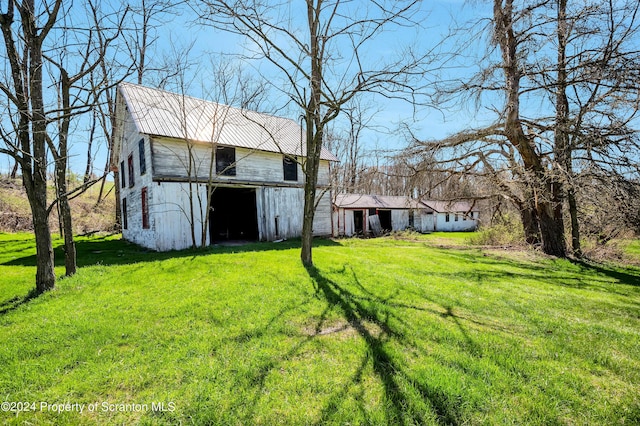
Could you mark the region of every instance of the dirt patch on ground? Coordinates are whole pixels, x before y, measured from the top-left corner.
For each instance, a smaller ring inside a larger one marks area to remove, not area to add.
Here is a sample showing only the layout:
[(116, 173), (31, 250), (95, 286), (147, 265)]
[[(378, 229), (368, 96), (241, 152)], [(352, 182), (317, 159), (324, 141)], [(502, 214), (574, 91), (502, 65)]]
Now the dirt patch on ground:
[(379, 325), (372, 321), (360, 320), (356, 322), (348, 322), (346, 321), (321, 325), (320, 327), (308, 326), (304, 328), (304, 334), (311, 337), (322, 336), (333, 336), (345, 338), (361, 335), (368, 335), (378, 339), (384, 332), (384, 329)]

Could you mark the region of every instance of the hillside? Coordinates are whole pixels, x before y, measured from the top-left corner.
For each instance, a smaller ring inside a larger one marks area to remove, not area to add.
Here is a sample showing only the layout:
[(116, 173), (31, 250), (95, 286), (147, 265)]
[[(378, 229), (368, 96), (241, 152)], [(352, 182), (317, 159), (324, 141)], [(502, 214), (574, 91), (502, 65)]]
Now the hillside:
[[(71, 201), (71, 205), (74, 224), (74, 234), (79, 235), (104, 231), (109, 232), (115, 229), (115, 197), (113, 189), (113, 182), (106, 182), (103, 199), (97, 206), (96, 203), (100, 188), (99, 184), (94, 185), (83, 194)], [(9, 179), (3, 176), (0, 180), (0, 232), (10, 232), (31, 231), (33, 227), (29, 204), (20, 179)], [(52, 232), (59, 233), (57, 212), (54, 207), (50, 220)], [(48, 199), (50, 203), (54, 199), (54, 188), (50, 187)]]

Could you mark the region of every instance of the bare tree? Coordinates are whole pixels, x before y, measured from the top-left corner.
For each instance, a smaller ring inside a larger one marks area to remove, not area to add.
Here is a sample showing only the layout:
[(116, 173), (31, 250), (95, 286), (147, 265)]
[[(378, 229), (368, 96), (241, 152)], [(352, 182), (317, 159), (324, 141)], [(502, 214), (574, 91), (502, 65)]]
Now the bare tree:
[[(20, 165), (25, 189), (31, 206), (37, 251), (36, 291), (41, 292), (54, 287), (53, 254), (49, 224), (49, 214), (55, 205), (59, 209), (65, 243), (65, 263), (67, 276), (73, 274), (76, 268), (75, 249), (69, 199), (84, 190), (91, 182), (74, 189), (67, 188), (67, 175), (69, 160), (69, 144), (72, 120), (90, 111), (94, 96), (88, 88), (96, 86), (89, 81), (109, 46), (120, 34), (121, 14), (115, 11), (108, 27), (96, 18), (103, 13), (91, 1), (85, 4), (86, 20), (82, 9), (63, 10), (61, 0), (36, 4), (33, 0), (10, 1), (0, 19), (3, 35), (4, 54), (10, 65), (11, 76), (0, 81), (0, 88), (9, 100), (10, 117), (2, 123), (1, 136), (5, 146), (0, 152), (11, 155)], [(53, 162), (56, 188), (56, 197), (53, 203), (47, 204), (47, 174), (50, 158)], [(101, 38), (104, 43), (97, 42)]]
[(47, 120), (45, 112), (45, 104), (43, 82), (43, 45), (57, 20), (62, 4), (62, 0), (57, 0), (43, 11), (37, 11), (34, 0), (27, 0), (20, 2), (8, 1), (6, 8), (0, 16), (0, 25), (3, 35), (4, 51), (10, 67), (11, 77), (0, 82), (0, 89), (10, 99), (12, 116), (11, 120), (12, 128), (7, 129), (3, 126), (1, 136), (5, 145), (0, 151), (13, 157), (20, 164), (23, 184), (31, 207), (36, 241), (37, 268), (36, 275), (36, 292), (43, 292), (54, 288), (55, 282), (54, 261), (47, 207), (47, 167), (48, 161), (46, 151)]
[[(417, 143), (425, 149), (438, 153), (442, 163), (457, 171), (472, 171), (491, 177), (520, 210), (526, 237), (531, 242), (540, 242), (545, 253), (565, 257), (564, 219), (565, 203), (569, 205), (573, 254), (580, 255), (580, 240), (576, 191), (580, 188), (575, 177), (583, 170), (602, 169), (616, 170), (618, 175), (638, 171), (633, 159), (624, 159), (617, 151), (637, 146), (637, 133), (632, 129), (637, 112), (637, 89), (628, 83), (638, 76), (638, 4), (621, 2), (586, 2), (569, 6), (565, 0), (515, 2), (511, 0), (494, 0), (490, 32), (493, 49), (479, 61), (481, 70), (470, 79), (440, 85), (440, 94), (446, 99), (471, 97), (491, 104), (489, 108), (496, 116), (495, 124), (482, 128), (466, 130), (440, 141)], [(501, 93), (500, 100), (488, 93)]]
[(286, 3), (277, 6), (262, 0), (240, 1), (208, 1), (195, 4), (204, 24), (243, 36), (255, 50), (252, 59), (263, 58), (275, 67), (286, 87), (279, 87), (286, 99), (300, 111), (306, 125), (304, 164), (305, 181), (301, 260), (306, 265), (312, 265), (313, 222), (316, 202), (316, 189), (321, 152), (327, 125), (339, 115), (343, 107), (360, 93), (371, 92), (390, 97), (414, 96), (424, 82), (421, 78), (425, 73), (425, 55), (417, 55), (409, 49), (398, 51), (397, 57), (383, 62), (378, 56), (374, 65), (367, 62), (367, 51), (376, 52), (374, 43), (381, 32), (395, 26), (418, 25), (413, 19), (419, 9), (420, 1), (391, 1), (369, 2), (365, 5), (339, 1), (309, 0), (305, 2), (305, 22), (296, 17), (301, 15)]

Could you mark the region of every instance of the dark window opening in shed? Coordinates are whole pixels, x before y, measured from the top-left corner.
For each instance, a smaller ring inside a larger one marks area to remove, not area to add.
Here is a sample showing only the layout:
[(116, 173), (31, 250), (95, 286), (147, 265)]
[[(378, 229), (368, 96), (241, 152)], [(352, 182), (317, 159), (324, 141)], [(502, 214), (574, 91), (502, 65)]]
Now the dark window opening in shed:
[(445, 222), (449, 222), (450, 221), (450, 217), (449, 213), (446, 213), (445, 218)]
[(298, 181), (298, 171), (297, 162), (293, 159), (284, 155), (283, 160), (284, 181)]
[(381, 228), (384, 230), (392, 230), (391, 211), (392, 210), (378, 210), (378, 214), (380, 221)]
[(216, 173), (221, 175), (230, 176), (236, 176), (236, 155), (235, 148), (231, 147), (218, 146), (216, 149)]
[(356, 210), (353, 212), (354, 218), (354, 233), (359, 234), (364, 234), (365, 231), (364, 226), (364, 212), (361, 210)]
[(368, 211), (369, 216), (372, 216), (377, 214), (377, 212), (376, 208), (369, 208)]
[(415, 225), (414, 211), (410, 209), (408, 219), (408, 224), (410, 228), (413, 228)]
[(211, 199), (211, 209), (209, 222), (210, 238), (211, 242), (216, 242), (234, 240), (245, 240), (254, 241), (258, 239), (258, 229), (256, 199), (256, 193), (255, 189), (247, 188), (236, 188), (218, 187), (213, 192)]

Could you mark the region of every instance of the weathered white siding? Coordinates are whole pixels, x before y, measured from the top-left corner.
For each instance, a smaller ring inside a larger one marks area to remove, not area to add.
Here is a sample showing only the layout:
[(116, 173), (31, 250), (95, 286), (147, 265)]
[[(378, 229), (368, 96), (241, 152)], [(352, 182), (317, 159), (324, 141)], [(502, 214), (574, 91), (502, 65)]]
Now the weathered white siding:
[[(162, 138), (154, 138), (152, 142), (154, 175), (158, 177), (193, 178), (208, 180), (209, 176), (213, 176), (219, 180), (231, 182), (236, 181), (246, 181), (272, 183), (280, 183), (288, 185), (303, 184), (304, 175), (301, 167), (298, 163), (298, 181), (284, 181), (283, 154), (259, 151), (236, 147), (236, 176), (216, 176), (215, 169), (215, 163), (212, 163), (212, 153), (215, 149), (215, 145), (199, 143), (191, 144), (191, 150), (185, 141)], [(325, 186), (329, 185), (329, 161), (321, 160), (318, 178), (318, 186)]]
[(416, 226), (420, 223), (420, 227), (419, 231), (424, 233), (433, 232), (435, 229), (435, 221), (437, 216), (431, 212), (422, 212), (419, 217), (419, 223), (416, 218)]
[[(123, 238), (145, 247), (155, 249), (154, 244), (155, 235), (152, 225), (147, 229), (143, 228), (142, 195), (142, 188), (147, 188), (147, 198), (150, 206), (153, 198), (151, 160), (149, 138), (138, 133), (134, 123), (127, 114), (123, 127), (122, 140), (118, 157), (124, 164), (124, 169), (119, 170), (120, 178), (116, 184), (121, 186), (120, 195), (121, 199), (126, 199), (127, 208), (126, 215), (127, 228), (122, 230)], [(145, 174), (141, 174), (138, 142), (143, 139), (146, 168)], [(128, 159), (131, 154), (133, 162), (133, 175), (134, 185), (130, 186), (130, 173), (128, 165)], [(121, 185), (123, 175), (125, 179), (125, 186)], [(122, 211), (123, 225), (126, 212)]]
[[(287, 188), (265, 187), (257, 190), (257, 202), (258, 224), (260, 239), (269, 241), (284, 238), (291, 238), (300, 236), (302, 232), (304, 200), (304, 190), (300, 188)], [(330, 196), (328, 192), (323, 194), (316, 211), (314, 218), (313, 233), (319, 236), (331, 235), (331, 207)], [(276, 219), (278, 223), (278, 231), (276, 234)]]
[[(205, 184), (195, 184), (172, 182), (163, 182), (154, 185), (154, 196), (150, 211), (152, 218), (152, 226), (155, 232), (155, 245), (154, 249), (159, 251), (178, 250), (192, 247), (193, 241), (191, 227), (192, 221), (195, 234), (195, 242), (197, 246), (201, 246), (203, 224), (206, 218), (207, 192)], [(207, 228), (205, 242), (209, 243), (209, 233)], [(190, 202), (193, 206), (193, 220), (191, 216)]]
[(409, 226), (409, 210), (391, 210), (391, 223), (393, 231), (399, 231), (406, 230)]
[[(450, 232), (471, 231), (477, 229), (478, 223), (477, 219), (471, 219), (470, 217), (466, 217), (463, 212), (453, 213), (454, 212), (448, 214), (450, 220), (446, 220), (447, 213), (437, 213), (437, 222), (435, 228), (436, 231)], [(458, 220), (456, 222), (456, 215), (458, 216)], [(474, 213), (474, 217), (478, 214)]]

